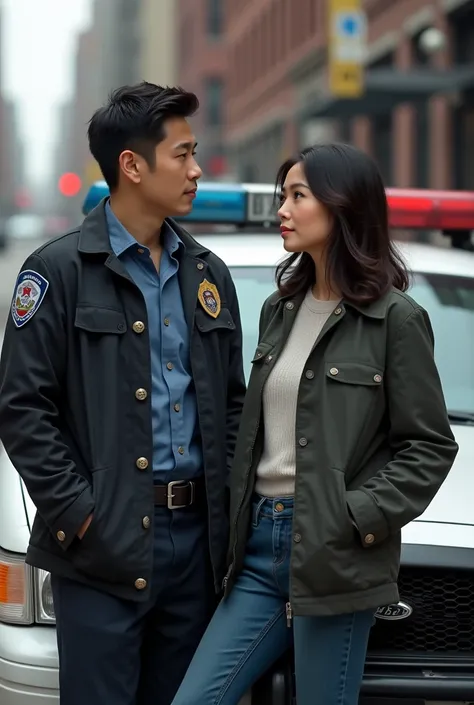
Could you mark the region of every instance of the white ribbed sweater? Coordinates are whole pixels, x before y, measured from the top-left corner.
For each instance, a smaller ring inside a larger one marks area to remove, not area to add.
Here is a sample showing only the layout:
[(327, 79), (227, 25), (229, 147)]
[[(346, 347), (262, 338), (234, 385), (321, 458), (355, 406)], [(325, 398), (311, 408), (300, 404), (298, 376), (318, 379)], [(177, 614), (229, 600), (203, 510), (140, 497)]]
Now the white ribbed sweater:
[(257, 468), (255, 491), (262, 496), (273, 497), (293, 496), (296, 466), (296, 443), (295, 432), (298, 390), (305, 365), (324, 324), (337, 305), (338, 302), (315, 300), (310, 289), (298, 312), (288, 339), (267, 380), (263, 392), (264, 445), (261, 459)]

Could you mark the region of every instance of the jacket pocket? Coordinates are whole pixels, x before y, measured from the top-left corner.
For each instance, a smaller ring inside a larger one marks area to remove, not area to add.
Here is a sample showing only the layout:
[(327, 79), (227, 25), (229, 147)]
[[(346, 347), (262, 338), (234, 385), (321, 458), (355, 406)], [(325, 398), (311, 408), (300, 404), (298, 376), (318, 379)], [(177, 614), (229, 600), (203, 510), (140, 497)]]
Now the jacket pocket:
[(271, 343), (267, 342), (262, 342), (258, 344), (253, 357), (251, 360), (251, 363), (256, 363), (265, 361), (267, 356), (273, 350), (275, 346)]
[(230, 311), (226, 308), (222, 308), (217, 318), (214, 318), (208, 314), (206, 314), (203, 310), (198, 308), (195, 313), (195, 322), (196, 326), (201, 333), (210, 333), (214, 331), (222, 332), (235, 330), (235, 325)]
[(93, 518), (83, 538), (75, 542), (72, 560), (76, 568), (87, 575), (110, 582), (123, 582), (129, 557), (141, 552), (143, 541), (143, 536), (138, 546), (140, 536), (138, 530), (131, 529), (130, 524), (131, 508), (118, 498), (114, 490), (114, 484), (115, 478), (111, 476), (111, 470), (105, 466), (92, 470), (92, 489), (94, 500)]
[(380, 422), (374, 419), (374, 409), (379, 408), (376, 417), (380, 420), (384, 412), (384, 368), (368, 363), (353, 361), (326, 361), (324, 380), (319, 403), (326, 422), (322, 429), (326, 436), (326, 443), (332, 450), (332, 461), (336, 467), (346, 467), (355, 456), (360, 443), (364, 443), (363, 439), (372, 434), (371, 426)]
[(383, 369), (374, 365), (358, 362), (325, 362), (325, 371), (326, 375), (330, 380), (344, 384), (374, 387), (381, 387), (383, 380)]
[(302, 539), (295, 551), (294, 559), (295, 595), (299, 597), (311, 598), (354, 593), (395, 581), (399, 564), (399, 537), (393, 537), (367, 551), (362, 545), (359, 533), (351, 518), (346, 499), (346, 484), (344, 471), (333, 467), (326, 470), (326, 475), (318, 485), (318, 493), (310, 500), (314, 508), (311, 516), (306, 511), (302, 520), (301, 531)]
[(127, 330), (127, 325), (124, 313), (118, 310), (85, 304), (81, 304), (76, 307), (75, 322), (75, 327), (91, 333), (104, 334), (124, 334)]

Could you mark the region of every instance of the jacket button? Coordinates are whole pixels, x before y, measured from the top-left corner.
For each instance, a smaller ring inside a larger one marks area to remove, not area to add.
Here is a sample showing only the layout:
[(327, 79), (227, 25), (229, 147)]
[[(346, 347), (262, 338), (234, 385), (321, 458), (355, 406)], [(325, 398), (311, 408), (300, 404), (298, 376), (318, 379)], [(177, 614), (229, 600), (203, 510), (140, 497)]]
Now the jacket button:
[(185, 450), (183, 446), (179, 446), (178, 449), (178, 453), (182, 455), (185, 453)]
[(60, 542), (64, 542), (66, 538), (66, 535), (64, 531), (60, 530), (57, 533), (57, 538)]
[(365, 536), (364, 541), (365, 543), (370, 545), (370, 544), (374, 543), (375, 539), (375, 536), (371, 533), (370, 533)]
[(150, 517), (146, 516), (142, 519), (142, 524), (145, 529), (147, 529), (150, 527), (151, 523)]
[(119, 323), (117, 326), (117, 330), (120, 331), (125, 331), (126, 327), (125, 323)]
[(180, 404), (179, 403), (175, 403), (173, 407), (175, 412), (179, 412), (181, 408)]
[(293, 537), (293, 540), (295, 543), (299, 543), (301, 541), (301, 537), (302, 538), (300, 533), (295, 533)]
[(142, 590), (146, 588), (147, 586), (147, 582), (145, 579), (141, 578), (140, 578), (135, 581), (135, 586), (137, 590)]
[(140, 334), (144, 332), (145, 328), (145, 324), (141, 321), (135, 321), (132, 326), (134, 332), (138, 334)]
[(307, 370), (305, 374), (306, 378), (309, 379), (313, 379), (314, 377), (314, 372), (311, 370)]
[(148, 460), (144, 457), (141, 457), (136, 460), (136, 465), (138, 469), (143, 470), (147, 469), (149, 464)]
[(334, 367), (333, 367), (329, 370), (330, 372), (330, 374), (334, 376), (338, 374), (339, 372), (338, 368)]
[(146, 399), (147, 397), (147, 392), (144, 388), (140, 388), (136, 390), (135, 395), (136, 399), (140, 401), (142, 401)]
[(382, 380), (382, 376), (379, 374), (375, 374), (373, 378), (376, 383), (380, 383)]
[(308, 440), (304, 437), (303, 437), (299, 439), (299, 445), (303, 447), (307, 446), (308, 442)]
[(164, 325), (168, 327), (170, 324), (170, 320), (169, 318), (165, 318), (163, 322), (164, 322)]
[(342, 313), (342, 309), (341, 307), (337, 307), (334, 311), (335, 316), (336, 315), (340, 315)]
[(166, 365), (167, 369), (171, 371), (172, 370), (174, 366), (172, 362), (168, 362)]
[(198, 270), (203, 270), (204, 268), (204, 264), (200, 262), (198, 264), (197, 262), (197, 266), (196, 264)]
[(272, 355), (268, 355), (265, 360), (265, 361), (267, 364), (271, 362), (273, 358), (273, 356)]
[(294, 303), (290, 301), (286, 303), (285, 306), (287, 310), (293, 310), (294, 308)]

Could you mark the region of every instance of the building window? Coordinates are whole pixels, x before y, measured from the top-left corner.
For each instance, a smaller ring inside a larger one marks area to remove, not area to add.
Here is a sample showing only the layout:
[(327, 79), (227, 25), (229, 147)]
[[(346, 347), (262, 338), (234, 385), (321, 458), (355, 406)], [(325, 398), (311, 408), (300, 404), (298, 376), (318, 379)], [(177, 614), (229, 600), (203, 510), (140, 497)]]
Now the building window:
[(207, 14), (208, 18), (207, 27), (209, 35), (217, 37), (221, 35), (223, 22), (223, 0), (208, 0), (208, 12)]
[(206, 93), (207, 103), (207, 125), (210, 127), (216, 127), (222, 125), (222, 94), (223, 84), (221, 78), (212, 78), (207, 81)]

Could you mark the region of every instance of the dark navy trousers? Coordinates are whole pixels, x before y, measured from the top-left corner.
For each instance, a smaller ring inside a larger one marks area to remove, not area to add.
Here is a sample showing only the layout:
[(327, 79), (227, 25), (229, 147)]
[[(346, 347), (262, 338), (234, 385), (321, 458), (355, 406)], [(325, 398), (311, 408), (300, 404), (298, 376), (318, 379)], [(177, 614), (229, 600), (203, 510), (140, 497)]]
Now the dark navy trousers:
[(120, 599), (64, 578), (52, 576), (53, 599), (56, 613), (60, 667), (60, 705), (170, 705), (217, 604), (209, 558), (206, 510), (191, 507), (173, 510), (163, 507), (155, 507), (154, 526), (155, 545), (153, 578), (150, 600), (143, 605)]

